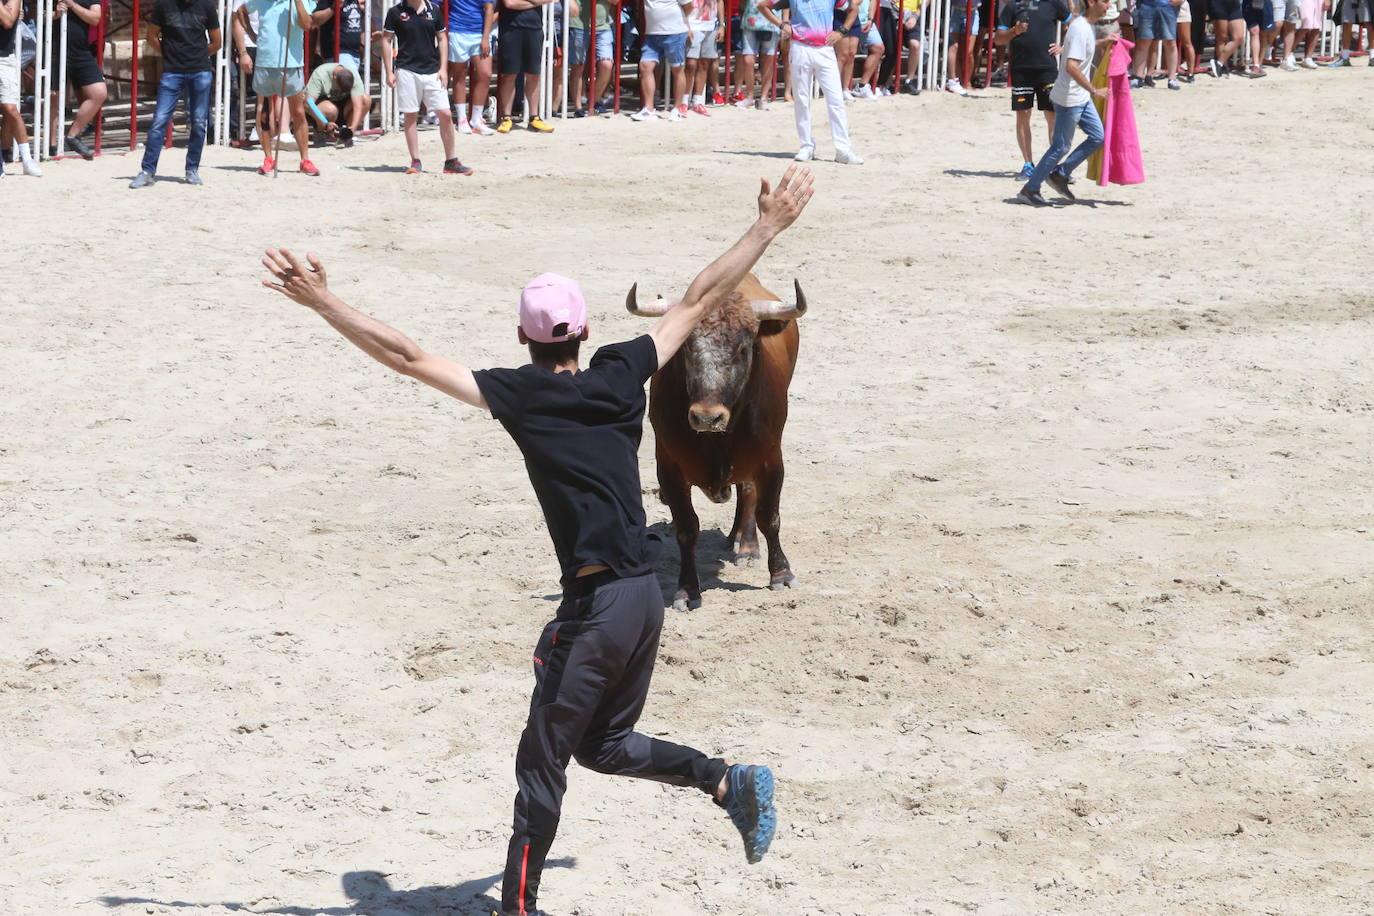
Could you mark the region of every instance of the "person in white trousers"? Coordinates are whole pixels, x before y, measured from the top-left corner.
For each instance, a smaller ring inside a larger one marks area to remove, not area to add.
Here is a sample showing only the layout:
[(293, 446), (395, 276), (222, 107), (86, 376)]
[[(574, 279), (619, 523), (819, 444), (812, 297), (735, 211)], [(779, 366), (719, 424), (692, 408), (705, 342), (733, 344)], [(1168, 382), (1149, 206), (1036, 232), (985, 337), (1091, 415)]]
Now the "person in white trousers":
[[(795, 158), (798, 162), (814, 159), (815, 147), (811, 119), (811, 104), (814, 84), (818, 83), (826, 102), (831, 134), (835, 150), (835, 161), (844, 164), (862, 164), (863, 160), (851, 146), (838, 64), (833, 47), (854, 24), (858, 13), (857, 5), (851, 0), (842, 13), (835, 10), (834, 0), (759, 0), (758, 9), (773, 24), (790, 31), (791, 45), (789, 56), (792, 80), (795, 119), (800, 146)], [(776, 10), (791, 10), (790, 21), (785, 22), (776, 15)]]

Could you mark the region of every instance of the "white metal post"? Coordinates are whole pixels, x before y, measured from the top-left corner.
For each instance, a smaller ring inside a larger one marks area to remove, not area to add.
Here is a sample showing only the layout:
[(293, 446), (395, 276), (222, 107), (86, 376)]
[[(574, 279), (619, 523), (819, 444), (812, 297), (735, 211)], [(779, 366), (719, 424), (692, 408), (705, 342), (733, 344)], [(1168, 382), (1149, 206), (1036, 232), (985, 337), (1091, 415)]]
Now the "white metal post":
[[(566, 0), (563, 7), (563, 18), (562, 39), (563, 59), (561, 89), (561, 101), (562, 117), (566, 120), (568, 116), (568, 102), (571, 48), (571, 19)], [(591, 22), (591, 31), (594, 40), (595, 30), (595, 12), (593, 8)], [(581, 2), (589, 2), (594, 4), (595, 0), (581, 0)], [(589, 65), (594, 67), (594, 60)]]
[(58, 54), (59, 65), (57, 73), (58, 84), (57, 89), (58, 94), (57, 105), (57, 125), (55, 138), (58, 144), (57, 153), (59, 157), (65, 154), (65, 139), (66, 123), (65, 119), (66, 91), (68, 82), (67, 69), (68, 14), (64, 14), (59, 28), (60, 44)]
[(369, 108), (363, 119), (362, 125), (364, 130), (370, 130), (371, 114), (371, 70), (372, 48), (371, 40), (372, 28), (372, 5), (371, 0), (364, 0), (364, 12), (362, 73), (363, 83), (369, 97)]
[(50, 109), (51, 75), (51, 42), (50, 37), (52, 0), (39, 0), (37, 8), (36, 35), (34, 125), (31, 135), (35, 148), (32, 153), (38, 161), (46, 158), (47, 121)]
[(216, 55), (215, 64), (214, 136), (213, 143), (217, 145), (227, 145), (229, 141), (229, 112), (230, 108), (229, 85), (229, 57), (228, 50), (232, 43), (232, 34), (230, 29), (228, 0), (219, 0), (219, 20), (222, 38), (221, 46)]

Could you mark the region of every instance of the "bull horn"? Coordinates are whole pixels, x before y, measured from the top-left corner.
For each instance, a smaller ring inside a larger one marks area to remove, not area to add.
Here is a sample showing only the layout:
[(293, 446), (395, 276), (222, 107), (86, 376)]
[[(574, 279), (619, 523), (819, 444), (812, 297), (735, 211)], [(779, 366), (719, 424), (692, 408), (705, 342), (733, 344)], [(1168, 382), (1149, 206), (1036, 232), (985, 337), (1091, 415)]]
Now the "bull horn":
[(808, 307), (804, 293), (798, 280), (794, 280), (796, 299), (795, 304), (787, 304), (774, 300), (761, 301), (757, 300), (750, 302), (757, 317), (767, 320), (780, 320), (798, 319), (806, 313)]
[(637, 297), (637, 283), (635, 283), (627, 294), (626, 301), (626, 308), (629, 313), (638, 317), (657, 318), (665, 314), (674, 304), (660, 298), (656, 299), (652, 304), (646, 307), (639, 304)]

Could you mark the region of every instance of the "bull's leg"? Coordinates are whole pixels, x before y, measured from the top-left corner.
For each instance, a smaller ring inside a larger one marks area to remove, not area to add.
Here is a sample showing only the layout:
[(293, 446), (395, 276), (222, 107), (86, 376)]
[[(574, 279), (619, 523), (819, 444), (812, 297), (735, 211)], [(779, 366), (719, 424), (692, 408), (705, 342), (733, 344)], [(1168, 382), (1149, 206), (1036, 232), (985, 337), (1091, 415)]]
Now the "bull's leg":
[(736, 485), (736, 515), (730, 536), (734, 562), (738, 565), (751, 566), (756, 564), (759, 554), (756, 518), (756, 509), (758, 501), (757, 489), (752, 482), (744, 482)]
[(658, 473), (661, 499), (669, 508), (680, 556), (679, 586), (673, 601), (673, 609), (679, 611), (699, 608), (701, 604), (701, 589), (695, 559), (695, 550), (699, 532), (699, 520), (691, 501), (691, 489), (677, 469), (665, 460), (661, 452), (658, 457)]
[(790, 564), (783, 551), (779, 540), (780, 518), (780, 497), (784, 476), (783, 466), (780, 456), (776, 462), (767, 466), (760, 475), (758, 485), (757, 523), (765, 538), (768, 550), (768, 566), (770, 574), (770, 588), (796, 587), (798, 583), (790, 568)]

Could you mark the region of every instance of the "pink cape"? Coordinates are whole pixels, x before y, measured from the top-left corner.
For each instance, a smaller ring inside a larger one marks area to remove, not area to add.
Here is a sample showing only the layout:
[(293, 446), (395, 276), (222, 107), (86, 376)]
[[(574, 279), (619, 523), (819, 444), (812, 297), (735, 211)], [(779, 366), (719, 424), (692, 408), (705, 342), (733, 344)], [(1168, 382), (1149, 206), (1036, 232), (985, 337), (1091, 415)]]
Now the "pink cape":
[(1088, 175), (1102, 185), (1112, 183), (1124, 185), (1143, 183), (1145, 178), (1138, 134), (1129, 85), (1129, 72), (1133, 43), (1118, 38), (1112, 45), (1108, 59), (1104, 61), (1106, 74), (1105, 85), (1111, 90), (1107, 102), (1094, 100), (1104, 126), (1104, 146), (1090, 159)]

